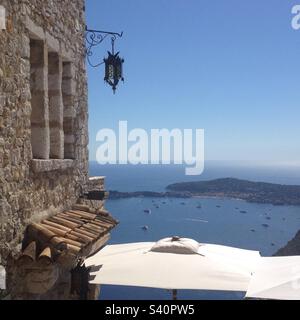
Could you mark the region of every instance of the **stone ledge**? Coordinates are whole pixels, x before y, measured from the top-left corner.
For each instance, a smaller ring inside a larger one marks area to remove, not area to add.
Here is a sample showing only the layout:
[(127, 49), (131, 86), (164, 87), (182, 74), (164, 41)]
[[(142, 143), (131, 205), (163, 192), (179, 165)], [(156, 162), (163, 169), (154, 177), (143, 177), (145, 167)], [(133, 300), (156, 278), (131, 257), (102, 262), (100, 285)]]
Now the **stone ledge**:
[(99, 182), (104, 182), (104, 181), (106, 177), (104, 176), (91, 176), (90, 178), (89, 176), (89, 181), (94, 182), (98, 181)]
[(93, 191), (97, 190), (100, 191), (104, 191), (105, 176), (96, 176), (94, 177), (89, 177), (88, 185), (88, 189), (89, 191)]
[(31, 167), (33, 171), (33, 172), (37, 173), (44, 172), (48, 172), (58, 170), (64, 170), (70, 168), (72, 168), (74, 164), (74, 160), (68, 159), (55, 159), (45, 160), (35, 159), (31, 161)]

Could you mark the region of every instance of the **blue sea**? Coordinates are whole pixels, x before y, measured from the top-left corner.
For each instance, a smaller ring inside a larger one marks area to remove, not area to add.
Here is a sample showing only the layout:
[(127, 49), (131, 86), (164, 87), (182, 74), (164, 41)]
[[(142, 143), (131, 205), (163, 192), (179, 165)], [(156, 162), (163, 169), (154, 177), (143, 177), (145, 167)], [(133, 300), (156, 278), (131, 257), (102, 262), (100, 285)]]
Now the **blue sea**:
[[(300, 207), (292, 206), (275, 206), (267, 204), (256, 204), (238, 200), (214, 198), (170, 199), (146, 198), (129, 198), (131, 199), (107, 200), (106, 207), (121, 223), (112, 233), (110, 244), (150, 241), (156, 241), (162, 238), (175, 235), (192, 238), (199, 242), (220, 244), (259, 251), (264, 256), (270, 256), (290, 240), (300, 228)], [(255, 164), (227, 162), (206, 162), (204, 173), (200, 176), (185, 176), (184, 166), (111, 166), (102, 166), (94, 162), (90, 162), (90, 176), (106, 176), (106, 189), (122, 191), (163, 191), (167, 185), (176, 182), (206, 180), (228, 177), (284, 184), (300, 185), (300, 170), (298, 166)], [(165, 290), (133, 287), (110, 286), (102, 285), (100, 299), (107, 300), (130, 299), (171, 300), (171, 293)], [(179, 299), (207, 300), (212, 299), (243, 299), (244, 293), (238, 292), (195, 291), (181, 290), (178, 294)], [(144, 213), (144, 209), (151, 209), (151, 214)], [(142, 226), (148, 226), (148, 231), (143, 231)]]

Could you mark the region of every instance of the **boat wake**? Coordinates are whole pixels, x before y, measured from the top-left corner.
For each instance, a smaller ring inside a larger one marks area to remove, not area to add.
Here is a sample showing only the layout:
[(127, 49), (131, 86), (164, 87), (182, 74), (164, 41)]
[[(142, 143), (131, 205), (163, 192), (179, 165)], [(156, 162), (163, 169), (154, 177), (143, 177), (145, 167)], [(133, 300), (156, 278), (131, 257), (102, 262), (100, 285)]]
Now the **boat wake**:
[(203, 223), (207, 223), (209, 222), (205, 220), (197, 219), (188, 218), (184, 220), (188, 221), (199, 222)]

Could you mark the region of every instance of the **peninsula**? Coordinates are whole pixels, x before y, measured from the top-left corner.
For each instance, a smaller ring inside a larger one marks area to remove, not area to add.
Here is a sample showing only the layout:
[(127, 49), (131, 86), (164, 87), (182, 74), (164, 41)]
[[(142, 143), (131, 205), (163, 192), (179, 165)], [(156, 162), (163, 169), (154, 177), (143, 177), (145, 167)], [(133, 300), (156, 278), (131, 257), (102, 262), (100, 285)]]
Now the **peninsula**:
[(228, 198), (244, 200), (248, 202), (278, 205), (300, 205), (300, 186), (296, 185), (287, 185), (259, 182), (254, 182), (246, 180), (242, 180), (233, 178), (224, 178), (206, 181), (186, 182), (171, 184), (166, 187), (166, 192), (158, 192), (144, 191), (128, 192), (110, 191), (110, 199), (112, 200), (125, 198), (142, 197), (151, 197), (164, 198), (168, 197), (179, 198), (204, 197), (209, 197)]
[(112, 200), (122, 199), (129, 198), (138, 198), (142, 197), (155, 198), (190, 198), (194, 195), (188, 192), (171, 192), (173, 191), (167, 192), (163, 192), (143, 191), (127, 192), (113, 191), (109, 191), (109, 199)]

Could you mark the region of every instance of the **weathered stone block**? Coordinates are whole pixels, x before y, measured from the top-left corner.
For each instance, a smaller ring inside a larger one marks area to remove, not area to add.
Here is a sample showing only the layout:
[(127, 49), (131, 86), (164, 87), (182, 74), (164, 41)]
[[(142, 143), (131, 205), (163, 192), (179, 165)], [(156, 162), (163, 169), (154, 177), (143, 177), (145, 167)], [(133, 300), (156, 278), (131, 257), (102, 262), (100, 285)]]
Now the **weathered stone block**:
[(63, 65), (63, 79), (75, 79), (75, 69), (74, 65), (70, 62), (64, 62)]
[(64, 160), (58, 160), (54, 159), (50, 160), (39, 160), (35, 159), (31, 161), (31, 165), (32, 171), (36, 173), (45, 172), (49, 172), (59, 170), (64, 170), (70, 168), (72, 168), (75, 164), (73, 160), (68, 160), (70, 159)]
[(54, 127), (50, 128), (50, 158), (53, 159), (64, 159), (64, 133), (62, 129), (58, 128), (52, 128)]
[(64, 95), (74, 95), (76, 91), (76, 81), (72, 79), (68, 80), (70, 81), (65, 81), (65, 79), (62, 83), (62, 91)]
[(32, 21), (27, 15), (26, 20), (26, 27), (28, 30), (32, 39), (39, 40), (44, 40), (45, 38), (45, 33), (43, 29)]
[(36, 127), (32, 126), (31, 131), (31, 142), (32, 146), (33, 158), (40, 159), (49, 159), (50, 147), (50, 136), (49, 127), (43, 126), (45, 127)]
[(29, 59), (30, 57), (30, 38), (28, 36), (23, 34), (22, 36), (21, 34), (21, 45), (20, 43), (21, 49), (21, 57), (24, 59)]
[(60, 50), (60, 45), (59, 41), (52, 36), (47, 32), (45, 34), (46, 41), (48, 48), (49, 51), (52, 52), (58, 53)]

